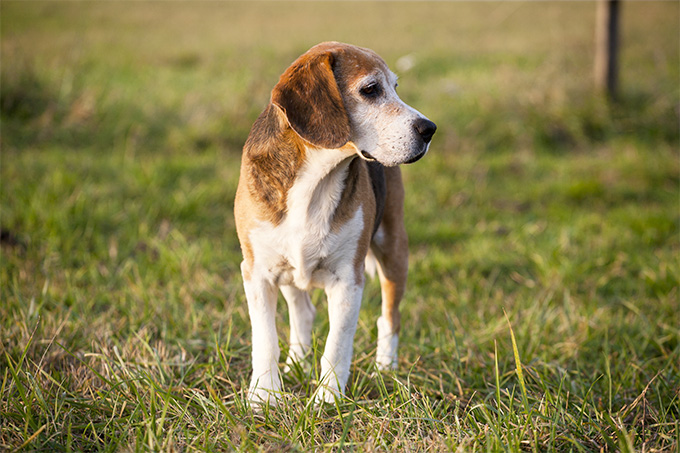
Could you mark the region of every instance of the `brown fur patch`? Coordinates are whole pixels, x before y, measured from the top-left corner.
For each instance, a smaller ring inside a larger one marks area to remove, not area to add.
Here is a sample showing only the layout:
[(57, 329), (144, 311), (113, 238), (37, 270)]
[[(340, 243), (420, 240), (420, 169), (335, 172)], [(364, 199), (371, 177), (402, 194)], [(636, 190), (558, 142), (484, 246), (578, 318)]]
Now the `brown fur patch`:
[(278, 107), (270, 104), (255, 122), (245, 145), (243, 158), (249, 161), (247, 168), (247, 185), (251, 196), (265, 206), (268, 220), (276, 224), (280, 223), (286, 211), (287, 193), (294, 182), (297, 174), (304, 161), (304, 144), (296, 133), (288, 127), (282, 113)]
[(347, 111), (351, 111), (355, 106), (357, 102), (356, 98), (348, 94), (358, 88), (355, 85), (358, 80), (370, 74), (378, 72), (388, 72), (389, 68), (382, 58), (370, 49), (342, 46), (334, 51), (336, 62), (334, 69), (334, 75), (340, 91), (343, 95), (343, 102)]
[(368, 177), (375, 201), (375, 210), (371, 232), (374, 236), (382, 219), (385, 204), (386, 188), (384, 169), (382, 165), (376, 162), (367, 162), (357, 157), (349, 165), (347, 177), (345, 181), (345, 186), (333, 219), (334, 230), (338, 228), (349, 220), (355, 214), (357, 207), (356, 200), (365, 198), (371, 192), (361, 192), (366, 189), (360, 180), (365, 177), (363, 173), (367, 172)]
[(356, 157), (349, 165), (346, 179), (344, 183), (345, 185), (332, 220), (332, 228), (335, 233), (346, 223), (350, 220), (356, 211), (358, 206), (357, 201), (362, 198), (361, 190), (361, 186), (360, 182), (362, 175), (366, 170), (362, 168), (363, 162)]
[(357, 157), (351, 163), (346, 182), (346, 186), (341, 199), (334, 219), (334, 223), (342, 218), (349, 220), (360, 206), (363, 210), (364, 222), (361, 235), (358, 241), (357, 248), (354, 260), (355, 278), (356, 285), (364, 281), (364, 268), (363, 263), (367, 253), (375, 227), (377, 210), (376, 205), (376, 201), (373, 191), (368, 169), (365, 162)]
[(334, 55), (329, 52), (319, 52), (312, 49), (294, 62), (281, 76), (279, 82), (272, 92), (272, 102), (279, 106), (284, 112), (292, 128), (302, 137), (315, 146), (326, 148), (338, 148), (344, 145), (350, 139), (350, 124), (333, 71)]

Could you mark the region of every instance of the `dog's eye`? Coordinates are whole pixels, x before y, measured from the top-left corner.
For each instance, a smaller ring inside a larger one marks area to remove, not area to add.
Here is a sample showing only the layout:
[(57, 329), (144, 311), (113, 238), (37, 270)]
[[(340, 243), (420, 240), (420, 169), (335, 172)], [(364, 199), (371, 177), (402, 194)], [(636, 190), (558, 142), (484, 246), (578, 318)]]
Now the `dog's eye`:
[(360, 89), (360, 93), (365, 97), (370, 98), (374, 98), (378, 97), (381, 93), (381, 86), (377, 83), (370, 83)]

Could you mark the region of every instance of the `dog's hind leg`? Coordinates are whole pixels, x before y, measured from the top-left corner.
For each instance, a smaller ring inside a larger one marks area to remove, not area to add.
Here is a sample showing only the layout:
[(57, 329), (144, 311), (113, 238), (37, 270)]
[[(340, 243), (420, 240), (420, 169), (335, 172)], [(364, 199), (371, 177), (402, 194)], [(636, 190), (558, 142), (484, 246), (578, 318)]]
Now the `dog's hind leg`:
[(310, 295), (307, 291), (301, 290), (293, 286), (282, 286), (280, 289), (288, 305), (289, 313), (290, 335), (290, 347), (285, 371), (288, 371), (290, 365), (296, 362), (300, 362), (308, 352), (311, 344), (311, 332), (316, 310), (310, 299)]
[(404, 192), (400, 168), (394, 167), (385, 169), (387, 192), (385, 211), (379, 228), (371, 245), (371, 249), (378, 263), (377, 269), (381, 285), (382, 305), (382, 315), (378, 320), (378, 340), (376, 360), (379, 369), (396, 369), (397, 361), (398, 337), (400, 329), (400, 318), (399, 305), (405, 291), (408, 268), (408, 240), (404, 224)]
[(387, 254), (379, 261), (378, 272), (381, 284), (382, 306), (382, 314), (377, 322), (378, 332), (376, 362), (379, 369), (396, 369), (398, 356), (397, 351), (401, 319), (399, 305), (405, 291), (408, 255), (396, 257)]

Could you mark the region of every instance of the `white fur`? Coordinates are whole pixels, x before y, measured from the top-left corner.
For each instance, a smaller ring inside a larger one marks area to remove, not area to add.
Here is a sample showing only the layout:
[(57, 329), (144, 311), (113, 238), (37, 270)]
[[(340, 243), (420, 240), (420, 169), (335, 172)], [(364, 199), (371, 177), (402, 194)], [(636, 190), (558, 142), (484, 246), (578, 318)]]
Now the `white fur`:
[(253, 331), (253, 375), (249, 390), (249, 397), (254, 403), (267, 402), (273, 403), (281, 386), (277, 365), (279, 353), (275, 322), (276, 288), (280, 286), (290, 308), (291, 346), (288, 362), (291, 363), (305, 355), (310, 345), (312, 323), (315, 311), (307, 292), (314, 287), (324, 288), (327, 292), (331, 327), (322, 360), (322, 391), (319, 397), (326, 401), (332, 400), (333, 395), (343, 391), (349, 372), (354, 332), (357, 321), (363, 284), (355, 284), (354, 260), (358, 242), (364, 228), (363, 209), (358, 209), (352, 218), (335, 231), (331, 231), (331, 223), (343, 190), (351, 155), (342, 150), (308, 150), (306, 160), (288, 194), (286, 216), (278, 226), (265, 221), (248, 233), (255, 259), (248, 280), (244, 281)]
[(365, 272), (369, 277), (374, 278), (377, 272), (379, 264), (375, 255), (373, 251), (369, 248), (367, 255), (364, 262)]

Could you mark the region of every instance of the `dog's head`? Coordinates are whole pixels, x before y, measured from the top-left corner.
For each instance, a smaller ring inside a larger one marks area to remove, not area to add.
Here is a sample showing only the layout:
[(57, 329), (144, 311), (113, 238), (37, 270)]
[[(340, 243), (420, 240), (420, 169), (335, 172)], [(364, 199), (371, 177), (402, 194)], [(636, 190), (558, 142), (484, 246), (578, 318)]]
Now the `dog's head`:
[(393, 166), (417, 161), (426, 153), (437, 126), (416, 110), (404, 103), (396, 93), (397, 77), (389, 69), (384, 60), (371, 50), (337, 42), (329, 42), (317, 45), (301, 56), (284, 72), (272, 93), (272, 102), (283, 110), (292, 129), (305, 140), (315, 146), (325, 148), (339, 148), (351, 142), (355, 145), (357, 153), (366, 160), (375, 160), (386, 166)]

